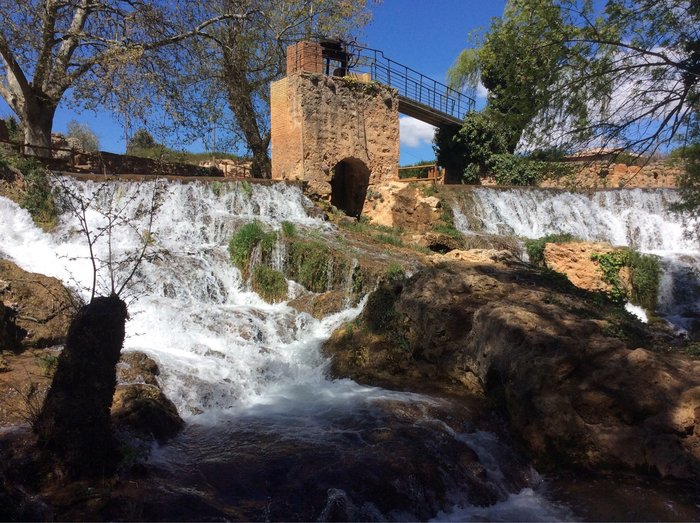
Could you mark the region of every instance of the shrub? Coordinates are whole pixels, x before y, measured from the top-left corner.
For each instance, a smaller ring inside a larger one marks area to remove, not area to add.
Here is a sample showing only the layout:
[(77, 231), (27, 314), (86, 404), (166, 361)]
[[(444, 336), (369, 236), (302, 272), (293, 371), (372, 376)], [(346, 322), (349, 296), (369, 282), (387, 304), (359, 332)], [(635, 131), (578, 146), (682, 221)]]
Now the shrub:
[(17, 160), (17, 166), (24, 175), (25, 191), (20, 203), (20, 205), (28, 211), (36, 224), (43, 228), (48, 229), (52, 228), (56, 224), (58, 213), (57, 215), (56, 205), (48, 178), (45, 170), (36, 162), (32, 159), (26, 160)]
[[(642, 254), (632, 249), (624, 248), (612, 252), (603, 254), (595, 253), (590, 256), (593, 261), (597, 261), (603, 274), (603, 278), (612, 288), (608, 294), (613, 301), (618, 302), (629, 301), (650, 310), (654, 310), (657, 300), (660, 271), (658, 260), (655, 256)], [(630, 271), (631, 290), (629, 294), (622, 283), (620, 276), (621, 267), (628, 267)]]
[(577, 240), (574, 236), (568, 233), (563, 233), (561, 234), (555, 234), (547, 235), (538, 239), (529, 239), (525, 241), (526, 249), (531, 264), (538, 266), (542, 266), (544, 262), (544, 251), (547, 243), (564, 243)]
[(266, 232), (263, 228), (261, 223), (257, 221), (253, 221), (242, 226), (231, 239), (229, 243), (229, 254), (234, 265), (240, 269), (245, 279), (249, 274), (251, 256), (255, 248), (260, 246), (262, 262), (268, 258), (276, 242), (277, 237), (274, 232)]
[(261, 296), (265, 300), (271, 303), (275, 303), (283, 301), (287, 298), (287, 292), (288, 288), (286, 280), (283, 274), (265, 265), (260, 265), (253, 271), (252, 286), (253, 290)]
[(541, 180), (546, 170), (546, 165), (542, 162), (527, 159), (516, 155), (508, 154), (497, 154), (488, 159), (488, 167), (491, 174), (499, 185), (518, 185), (529, 186), (534, 185)]

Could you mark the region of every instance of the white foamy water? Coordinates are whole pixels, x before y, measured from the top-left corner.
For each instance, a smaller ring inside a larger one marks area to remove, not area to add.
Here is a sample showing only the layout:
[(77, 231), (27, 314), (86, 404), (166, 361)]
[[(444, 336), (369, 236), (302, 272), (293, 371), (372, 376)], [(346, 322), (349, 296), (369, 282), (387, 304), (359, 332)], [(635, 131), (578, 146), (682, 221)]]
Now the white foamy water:
[[(533, 239), (550, 234), (568, 233), (587, 241), (604, 241), (619, 246), (628, 246), (659, 257), (662, 270), (657, 309), (680, 332), (697, 330), (700, 316), (700, 245), (697, 232), (698, 224), (670, 211), (668, 206), (679, 199), (677, 191), (668, 189), (632, 189), (601, 191), (589, 194), (526, 188), (504, 190), (484, 188), (477, 188), (464, 195), (462, 207), (455, 210), (455, 226), (464, 234), (470, 235), (479, 232), (493, 234), (512, 235)], [(631, 311), (639, 316), (639, 309)]]
[[(326, 378), (327, 362), (320, 352), (320, 345), (338, 325), (355, 317), (362, 307), (351, 308), (320, 321), (283, 304), (270, 305), (247, 289), (237, 268), (231, 264), (227, 251), (228, 241), (239, 225), (255, 218), (278, 230), (283, 219), (304, 226), (323, 229), (329, 226), (307, 215), (309, 204), (298, 188), (282, 184), (262, 185), (222, 184), (216, 195), (209, 184), (164, 182), (102, 184), (65, 179), (66, 187), (86, 201), (95, 199), (95, 208), (121, 207), (130, 224), (117, 228), (112, 235), (113, 258), (118, 260), (137, 250), (141, 234), (147, 230), (152, 193), (157, 186), (158, 209), (153, 220), (151, 256), (139, 267), (131, 297), (139, 297), (131, 303), (124, 350), (140, 350), (154, 357), (159, 364), (164, 391), (185, 418), (212, 421), (222, 414), (267, 408), (269, 413), (320, 404), (347, 404), (386, 396), (388, 392), (347, 381), (333, 381)], [(0, 198), (0, 255), (17, 263), (23, 269), (56, 277), (88, 298), (92, 279), (92, 269), (85, 240), (73, 215), (64, 212), (55, 231), (48, 234), (35, 227), (28, 214), (9, 200)], [(107, 221), (105, 217), (92, 209), (86, 217), (94, 232)], [(107, 259), (107, 241), (96, 243), (96, 257)], [(116, 269), (118, 285), (130, 269), (130, 264)], [(103, 294), (110, 290), (104, 269), (99, 282)]]

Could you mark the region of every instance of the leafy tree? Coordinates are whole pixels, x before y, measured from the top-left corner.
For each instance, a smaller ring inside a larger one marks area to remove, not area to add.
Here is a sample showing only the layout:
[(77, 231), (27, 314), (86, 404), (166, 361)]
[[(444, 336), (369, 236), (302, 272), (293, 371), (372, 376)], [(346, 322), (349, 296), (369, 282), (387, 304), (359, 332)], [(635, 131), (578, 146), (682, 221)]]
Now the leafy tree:
[(546, 105), (549, 99), (548, 90), (551, 85), (556, 83), (561, 72), (559, 67), (567, 52), (565, 42), (571, 30), (564, 22), (561, 10), (550, 0), (511, 0), (507, 5), (503, 18), (494, 19), (488, 32), (482, 36), (472, 35), (477, 47), (464, 50), (448, 73), (448, 80), (453, 88), (475, 90), (479, 80), (488, 91), (487, 116), (505, 134), (508, 152), (514, 153), (523, 132), (532, 120)]
[[(86, 106), (104, 93), (102, 86), (115, 86), (117, 75), (132, 72), (125, 66), (139, 62), (151, 52), (166, 46), (177, 44), (218, 21), (245, 15), (226, 10), (211, 18), (205, 18), (192, 9), (187, 20), (190, 29), (184, 31), (170, 20), (182, 21), (178, 14), (184, 5), (195, 4), (181, 0), (174, 2), (115, 0), (7, 0), (0, 3), (0, 94), (22, 122), (25, 143), (37, 146), (33, 152), (40, 156), (48, 156), (54, 114), (60, 102), (68, 96), (77, 104)], [(122, 91), (110, 89), (115, 96)]]
[[(494, 92), (489, 98), (489, 105), (503, 114), (503, 103), (514, 99), (515, 114), (528, 121), (526, 138), (529, 145), (549, 145), (553, 142), (569, 147), (611, 146), (641, 154), (650, 153), (660, 146), (668, 146), (677, 137), (692, 136), (700, 101), (700, 4), (695, 0), (608, 0), (604, 3), (585, 0), (511, 0), (502, 20), (495, 20), (477, 54), (484, 84), (489, 83)], [(524, 93), (535, 102), (533, 112), (517, 102)], [(540, 19), (554, 26), (548, 30), (538, 24)], [(498, 81), (494, 86), (492, 66), (495, 62)], [(533, 22), (539, 30), (531, 31)], [(511, 71), (508, 64), (518, 64)]]
[(507, 134), (487, 113), (471, 111), (467, 115), (461, 128), (456, 129), (443, 127), (437, 129), (435, 139), (435, 151), (438, 164), (446, 168), (449, 183), (460, 182), (474, 184), (479, 183), (479, 178), (485, 175), (488, 169), (490, 160), (493, 155), (507, 152), (508, 148)]
[(82, 150), (86, 152), (95, 152), (99, 150), (99, 139), (86, 123), (80, 123), (72, 119), (68, 124), (67, 129), (67, 137), (71, 138), (77, 142)]
[(135, 150), (144, 149), (151, 149), (159, 146), (159, 145), (151, 134), (145, 128), (140, 128), (132, 137), (127, 143), (126, 148), (126, 154), (133, 154)]

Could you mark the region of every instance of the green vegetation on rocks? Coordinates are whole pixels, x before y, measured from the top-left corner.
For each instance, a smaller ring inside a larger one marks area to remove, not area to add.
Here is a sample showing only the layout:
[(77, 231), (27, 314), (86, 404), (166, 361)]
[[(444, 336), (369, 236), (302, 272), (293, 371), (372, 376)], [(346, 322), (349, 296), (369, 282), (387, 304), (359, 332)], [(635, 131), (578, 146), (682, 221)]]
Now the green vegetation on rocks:
[(243, 226), (234, 234), (229, 243), (229, 252), (231, 259), (235, 266), (239, 268), (246, 279), (250, 273), (250, 264), (252, 255), (255, 249), (259, 246), (262, 263), (269, 258), (277, 240), (277, 236), (275, 232), (266, 232), (259, 221), (253, 221)]
[(309, 290), (315, 292), (324, 292), (337, 283), (343, 278), (348, 268), (348, 261), (335, 253), (326, 245), (320, 241), (298, 239), (288, 244), (288, 257), (287, 272), (290, 278), (296, 281)]
[[(655, 256), (642, 254), (632, 249), (623, 248), (612, 252), (603, 254), (595, 253), (591, 255), (591, 259), (597, 262), (603, 274), (603, 278), (612, 288), (608, 294), (613, 301), (622, 302), (628, 300), (649, 310), (653, 310), (656, 305), (660, 271), (658, 260)], [(620, 272), (623, 267), (629, 268), (631, 289), (626, 289), (620, 277)]]
[(284, 274), (265, 265), (260, 265), (254, 269), (252, 281), (252, 287), (255, 292), (268, 302), (273, 303), (284, 301), (287, 297), (287, 283)]

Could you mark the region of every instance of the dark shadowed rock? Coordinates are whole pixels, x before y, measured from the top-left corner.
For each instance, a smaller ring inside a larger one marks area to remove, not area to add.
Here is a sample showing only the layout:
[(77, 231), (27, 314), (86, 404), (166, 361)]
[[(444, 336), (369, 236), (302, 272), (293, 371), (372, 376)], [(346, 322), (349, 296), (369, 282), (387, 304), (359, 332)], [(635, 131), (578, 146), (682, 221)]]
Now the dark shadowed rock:
[(129, 384), (118, 386), (115, 392), (112, 408), (112, 419), (116, 427), (130, 429), (135, 432), (147, 436), (151, 436), (156, 440), (161, 443), (174, 436), (182, 427), (184, 423), (180, 417), (175, 406), (157, 386), (146, 384)]
[(65, 348), (59, 357), (57, 370), (35, 427), (44, 458), (62, 476), (71, 479), (109, 475), (114, 469), (119, 457), (111, 430), (110, 411), (116, 383), (116, 367), (124, 340), (127, 311), (125, 303), (116, 296), (97, 298), (81, 308), (70, 326)]
[(21, 341), (24, 347), (44, 348), (63, 343), (71, 320), (76, 310), (77, 299), (55, 278), (22, 270), (10, 261), (0, 259), (0, 304), (11, 305), (16, 312), (15, 318), (17, 326), (26, 331), (28, 335)]

